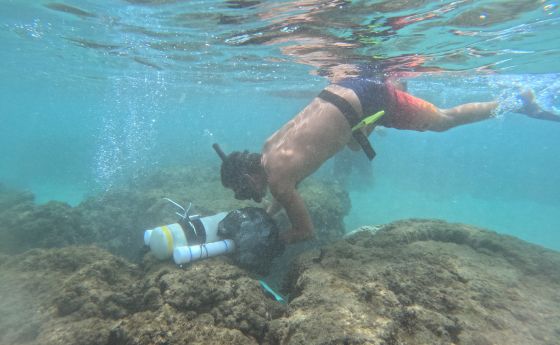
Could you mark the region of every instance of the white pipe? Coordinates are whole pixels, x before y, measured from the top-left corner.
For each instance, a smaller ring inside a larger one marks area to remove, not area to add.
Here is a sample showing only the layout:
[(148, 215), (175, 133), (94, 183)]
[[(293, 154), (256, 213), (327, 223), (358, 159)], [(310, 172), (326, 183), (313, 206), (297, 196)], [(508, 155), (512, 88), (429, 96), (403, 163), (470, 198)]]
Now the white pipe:
[(235, 249), (235, 243), (231, 240), (228, 239), (219, 241), (190, 246), (177, 246), (173, 251), (173, 257), (176, 264), (178, 265), (191, 262), (210, 257), (216, 256), (233, 252)]

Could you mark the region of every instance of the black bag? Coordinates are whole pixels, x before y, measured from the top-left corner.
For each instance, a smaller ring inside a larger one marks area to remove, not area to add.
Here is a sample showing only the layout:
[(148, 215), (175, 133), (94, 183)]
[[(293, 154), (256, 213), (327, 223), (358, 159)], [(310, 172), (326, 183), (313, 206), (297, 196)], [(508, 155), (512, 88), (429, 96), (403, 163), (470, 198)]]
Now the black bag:
[(285, 245), (279, 240), (279, 230), (273, 219), (269, 216), (263, 208), (248, 207), (232, 211), (218, 224), (218, 235), (224, 239), (230, 239), (234, 241), (236, 248), (235, 252), (231, 256), (237, 265), (251, 271), (261, 275), (267, 275), (274, 258), (283, 253)]

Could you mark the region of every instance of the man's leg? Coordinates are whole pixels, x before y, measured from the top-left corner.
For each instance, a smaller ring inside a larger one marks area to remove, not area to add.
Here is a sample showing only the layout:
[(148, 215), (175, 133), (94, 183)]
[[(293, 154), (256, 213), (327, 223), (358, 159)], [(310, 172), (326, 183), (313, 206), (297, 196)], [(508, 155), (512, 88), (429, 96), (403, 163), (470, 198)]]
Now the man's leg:
[(440, 109), (441, 114), (439, 120), (433, 126), (428, 129), (432, 130), (439, 131), (444, 131), (457, 126), (468, 124), (484, 120), (494, 116), (494, 112), (498, 106), (498, 102), (493, 101), (491, 102), (481, 102), (469, 103), (446, 109)]
[(393, 115), (390, 121), (390, 127), (423, 131), (427, 130), (434, 131), (444, 131), (454, 127), (484, 120), (494, 116), (494, 111), (498, 106), (498, 102), (483, 102), (469, 103), (446, 109), (441, 109), (427, 101), (402, 91), (393, 89), (394, 95), (394, 102), (390, 110)]

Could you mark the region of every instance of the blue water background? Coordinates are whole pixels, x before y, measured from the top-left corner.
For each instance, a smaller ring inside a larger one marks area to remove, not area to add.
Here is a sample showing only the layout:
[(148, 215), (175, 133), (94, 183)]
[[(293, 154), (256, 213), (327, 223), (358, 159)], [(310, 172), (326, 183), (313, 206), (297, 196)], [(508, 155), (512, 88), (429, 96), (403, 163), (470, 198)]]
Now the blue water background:
[[(156, 68), (112, 55), (63, 42), (73, 29), (84, 33), (80, 18), (47, 10), (39, 4), (22, 6), (12, 1), (2, 1), (4, 26), (0, 59), (4, 64), (0, 76), (0, 184), (32, 191), (39, 203), (60, 199), (74, 205), (88, 195), (109, 189), (119, 181), (157, 167), (206, 161), (219, 166), (210, 144), (218, 141), (226, 151), (245, 149), (258, 151), (266, 138), (307, 104), (327, 83), (326, 79), (310, 74), (311, 67), (292, 62), (258, 61), (259, 54), (272, 54), (276, 47), (251, 47), (251, 55), (258, 65), (252, 72), (251, 61), (233, 72), (217, 60), (204, 69)], [(348, 186), (353, 209), (346, 220), (348, 230), (367, 224), (380, 224), (404, 218), (438, 218), (453, 222), (463, 222), (516, 236), (560, 251), (560, 124), (534, 120), (507, 111), (495, 119), (453, 129), (443, 133), (424, 133), (386, 129), (371, 136), (378, 155), (373, 163), (373, 179), (367, 183), (356, 173)], [(540, 61), (535, 69), (495, 75), (427, 76), (409, 80), (409, 91), (442, 107), (503, 96), (502, 91), (523, 83), (543, 92), (551, 86), (555, 94), (541, 98), (547, 105), (558, 107), (557, 62), (554, 55), (547, 61)], [(113, 11), (151, 11), (144, 6), (116, 3)], [(317, 177), (329, 177), (329, 162), (317, 173)], [(239, 48), (223, 51), (222, 59), (238, 54)], [(247, 72), (247, 82), (239, 76)], [(129, 40), (134, 42), (138, 37), (130, 35)]]

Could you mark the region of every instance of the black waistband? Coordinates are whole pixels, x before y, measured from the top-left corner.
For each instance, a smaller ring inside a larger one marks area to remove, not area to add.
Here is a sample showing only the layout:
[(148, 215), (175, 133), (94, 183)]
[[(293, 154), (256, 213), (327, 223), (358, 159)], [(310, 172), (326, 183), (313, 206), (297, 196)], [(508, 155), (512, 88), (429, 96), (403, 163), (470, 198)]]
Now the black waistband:
[[(338, 108), (344, 115), (348, 122), (351, 129), (360, 122), (360, 117), (358, 114), (348, 101), (340, 96), (333, 93), (327, 90), (323, 90), (318, 96), (320, 98), (332, 104)], [(362, 148), (369, 160), (373, 160), (376, 154), (369, 141), (362, 131), (358, 130), (354, 130), (352, 134), (354, 138)]]

